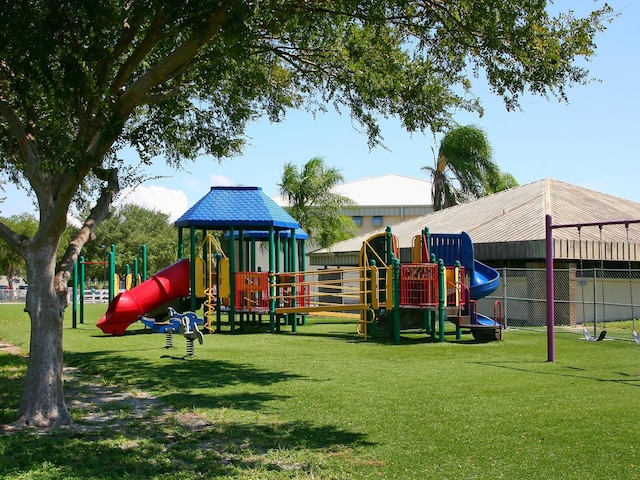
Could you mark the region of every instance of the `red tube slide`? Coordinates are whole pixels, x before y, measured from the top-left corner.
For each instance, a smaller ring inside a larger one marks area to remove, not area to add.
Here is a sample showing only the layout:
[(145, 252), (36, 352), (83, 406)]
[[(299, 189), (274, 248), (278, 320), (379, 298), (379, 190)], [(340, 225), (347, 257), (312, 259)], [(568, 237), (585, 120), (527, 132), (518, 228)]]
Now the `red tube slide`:
[(189, 295), (190, 268), (188, 259), (182, 259), (159, 272), (149, 279), (130, 290), (122, 292), (112, 300), (104, 316), (98, 321), (97, 326), (105, 333), (116, 335), (123, 335), (127, 327), (138, 320), (139, 315), (143, 315), (150, 311), (179, 297), (185, 297)]

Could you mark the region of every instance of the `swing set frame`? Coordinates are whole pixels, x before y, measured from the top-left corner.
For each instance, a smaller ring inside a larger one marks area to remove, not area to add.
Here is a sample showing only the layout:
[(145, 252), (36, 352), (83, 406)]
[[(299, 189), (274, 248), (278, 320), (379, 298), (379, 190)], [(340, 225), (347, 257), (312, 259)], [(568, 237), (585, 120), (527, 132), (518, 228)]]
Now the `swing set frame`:
[[(640, 224), (640, 219), (636, 219), (613, 221), (591, 222), (564, 224), (553, 224), (552, 216), (548, 213), (545, 217), (545, 234), (546, 238), (545, 243), (546, 271), (546, 316), (547, 344), (547, 362), (555, 362), (555, 306), (554, 283), (554, 253), (553, 230), (560, 229), (576, 228), (580, 230), (582, 227), (597, 226), (602, 230), (603, 226), (614, 225), (624, 225), (627, 229), (628, 260), (630, 263), (630, 253), (628, 231), (629, 224)], [(638, 343), (638, 334), (634, 331), (634, 338)]]

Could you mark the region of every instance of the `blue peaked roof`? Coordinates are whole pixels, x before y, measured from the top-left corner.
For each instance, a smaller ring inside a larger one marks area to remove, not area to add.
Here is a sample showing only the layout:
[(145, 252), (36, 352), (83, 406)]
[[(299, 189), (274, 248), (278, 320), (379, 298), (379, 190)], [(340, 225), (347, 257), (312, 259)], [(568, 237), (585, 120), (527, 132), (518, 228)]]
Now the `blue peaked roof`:
[(231, 227), (239, 229), (268, 229), (272, 227), (277, 230), (299, 228), (298, 222), (264, 193), (260, 187), (219, 187), (213, 187), (205, 196), (189, 209), (173, 224), (177, 227), (186, 227), (191, 226), (223, 230), (227, 230)]

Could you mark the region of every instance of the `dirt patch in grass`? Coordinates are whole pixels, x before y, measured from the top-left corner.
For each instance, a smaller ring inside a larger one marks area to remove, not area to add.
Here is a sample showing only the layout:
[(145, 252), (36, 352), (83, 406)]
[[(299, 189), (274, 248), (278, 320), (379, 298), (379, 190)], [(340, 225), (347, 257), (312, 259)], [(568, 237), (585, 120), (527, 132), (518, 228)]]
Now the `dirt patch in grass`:
[(22, 349), (21, 348), (5, 342), (1, 341), (0, 342), (0, 352), (19, 356), (26, 356), (26, 352)]
[[(74, 424), (63, 428), (80, 432), (94, 432), (107, 428), (111, 430), (124, 432), (132, 425), (147, 425), (178, 424), (191, 431), (205, 429), (210, 425), (203, 417), (193, 412), (180, 412), (164, 403), (147, 392), (123, 389), (108, 385), (98, 376), (85, 375), (79, 368), (66, 366), (63, 373), (66, 404), (74, 419)], [(26, 351), (9, 343), (0, 341), (0, 352), (26, 357)], [(9, 434), (17, 428), (10, 425), (3, 425), (0, 429), (0, 434)]]

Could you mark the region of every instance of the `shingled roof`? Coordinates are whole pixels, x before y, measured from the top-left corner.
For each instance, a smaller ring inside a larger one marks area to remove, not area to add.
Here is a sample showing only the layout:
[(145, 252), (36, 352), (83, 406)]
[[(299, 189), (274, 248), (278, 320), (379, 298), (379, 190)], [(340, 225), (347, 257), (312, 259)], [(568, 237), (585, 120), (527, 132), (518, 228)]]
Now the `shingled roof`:
[(218, 186), (211, 188), (210, 192), (189, 209), (173, 224), (177, 227), (187, 227), (191, 226), (219, 230), (227, 230), (231, 227), (238, 229), (247, 229), (260, 230), (272, 227), (276, 230), (295, 229), (300, 227), (297, 221), (265, 194), (260, 187)]
[[(640, 204), (620, 198), (574, 185), (550, 179), (543, 179), (485, 197), (472, 202), (452, 207), (393, 225), (391, 230), (398, 238), (400, 248), (410, 248), (413, 237), (427, 227), (434, 233), (457, 233), (464, 231), (470, 235), (475, 245), (476, 257), (482, 260), (544, 260), (545, 216), (551, 214), (554, 225), (640, 219)], [(609, 225), (604, 228), (593, 227), (561, 229), (554, 230), (555, 259), (599, 258), (601, 250), (604, 259), (617, 260), (627, 260), (629, 250), (632, 261), (640, 260), (640, 224), (630, 224), (628, 230), (622, 225)], [(317, 265), (350, 265), (357, 256), (353, 253), (359, 251), (363, 241), (384, 229), (377, 230), (336, 244), (329, 249), (318, 250), (311, 254), (311, 263)], [(579, 240), (583, 245), (582, 249), (578, 248)], [(604, 250), (598, 248), (601, 240)]]

